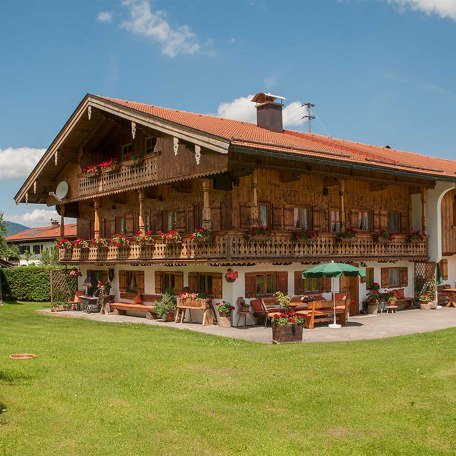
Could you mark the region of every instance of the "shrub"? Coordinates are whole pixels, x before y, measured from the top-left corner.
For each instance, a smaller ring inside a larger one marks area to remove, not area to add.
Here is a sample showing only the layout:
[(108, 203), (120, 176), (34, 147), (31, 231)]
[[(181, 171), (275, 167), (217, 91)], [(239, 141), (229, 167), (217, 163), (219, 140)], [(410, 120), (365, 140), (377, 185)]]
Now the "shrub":
[(0, 269), (1, 276), (3, 296), (9, 299), (24, 301), (46, 302), (50, 301), (50, 272), (51, 268), (47, 267), (29, 265), (31, 266), (24, 266), (8, 269)]

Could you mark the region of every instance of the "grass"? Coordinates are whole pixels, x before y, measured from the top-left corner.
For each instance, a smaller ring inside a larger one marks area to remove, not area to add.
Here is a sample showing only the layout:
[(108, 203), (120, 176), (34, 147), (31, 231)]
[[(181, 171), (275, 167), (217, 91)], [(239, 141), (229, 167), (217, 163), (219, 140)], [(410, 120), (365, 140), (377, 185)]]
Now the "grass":
[[(424, 455), (455, 454), (456, 350), (454, 329), (382, 340), (284, 346), (264, 345), (147, 325), (109, 324), (43, 315), (33, 312), (43, 304), (11, 303), (0, 308), (0, 410), (0, 449), (0, 455), (170, 455), (189, 454), (208, 455), (300, 455), (304, 454), (365, 455)], [(9, 354), (31, 352), (39, 356), (33, 360), (10, 360)]]

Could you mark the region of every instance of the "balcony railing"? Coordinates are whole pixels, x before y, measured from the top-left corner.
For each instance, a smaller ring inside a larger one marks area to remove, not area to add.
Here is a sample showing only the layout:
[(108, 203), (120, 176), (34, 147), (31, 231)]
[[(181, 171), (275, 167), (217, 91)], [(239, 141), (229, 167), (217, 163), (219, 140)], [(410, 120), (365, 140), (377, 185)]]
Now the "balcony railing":
[(99, 175), (90, 177), (82, 174), (79, 181), (78, 194), (78, 198), (102, 194), (121, 189), (126, 189), (152, 181), (157, 179), (157, 162), (156, 157), (148, 157), (141, 164), (130, 166), (123, 164), (119, 165), (119, 169), (115, 172), (103, 172)]
[(353, 242), (338, 242), (333, 234), (322, 234), (311, 242), (293, 241), (290, 232), (274, 232), (268, 241), (248, 240), (243, 233), (221, 232), (214, 234), (211, 241), (199, 244), (186, 235), (180, 244), (167, 244), (158, 238), (153, 245), (141, 245), (133, 243), (125, 247), (110, 246), (102, 249), (94, 246), (85, 249), (75, 248), (60, 251), (60, 261), (64, 263), (94, 263), (107, 264), (124, 263), (141, 264), (164, 263), (182, 264), (189, 263), (250, 263), (270, 261), (279, 262), (298, 261), (302, 263), (334, 259), (363, 261), (368, 260), (427, 260), (427, 239), (416, 243), (406, 242), (405, 235), (395, 236), (395, 239), (385, 243), (377, 242), (372, 234), (358, 235)]

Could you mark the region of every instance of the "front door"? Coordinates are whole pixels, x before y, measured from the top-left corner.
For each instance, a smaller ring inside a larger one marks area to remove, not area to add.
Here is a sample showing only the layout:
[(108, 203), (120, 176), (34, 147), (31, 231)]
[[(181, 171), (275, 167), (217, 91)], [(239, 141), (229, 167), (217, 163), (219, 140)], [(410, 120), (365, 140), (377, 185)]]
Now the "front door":
[(351, 277), (342, 275), (340, 278), (340, 292), (346, 294), (348, 299), (350, 299), (350, 308), (349, 312), (351, 316), (359, 314), (359, 276)]

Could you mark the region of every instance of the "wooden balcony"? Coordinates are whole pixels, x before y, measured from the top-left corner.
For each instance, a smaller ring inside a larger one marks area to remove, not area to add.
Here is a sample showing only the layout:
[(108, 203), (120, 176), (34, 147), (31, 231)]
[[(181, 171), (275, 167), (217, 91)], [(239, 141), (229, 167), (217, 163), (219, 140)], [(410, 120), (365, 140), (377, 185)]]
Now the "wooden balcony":
[(403, 260), (422, 261), (427, 259), (427, 240), (417, 243), (406, 242), (404, 235), (396, 236), (394, 240), (386, 243), (375, 242), (373, 234), (358, 235), (354, 242), (337, 242), (334, 235), (329, 233), (322, 234), (313, 243), (293, 242), (290, 232), (275, 232), (267, 242), (246, 239), (244, 233), (220, 232), (215, 234), (209, 243), (197, 243), (188, 236), (184, 236), (182, 244), (165, 244), (158, 238), (153, 245), (140, 245), (133, 243), (126, 247), (116, 247), (98, 248), (93, 246), (87, 249), (60, 250), (60, 262), (68, 264), (77, 264), (92, 263), (109, 265), (118, 263), (139, 264), (177, 264), (200, 263), (223, 264), (245, 264), (267, 262), (295, 262), (310, 263), (335, 259), (342, 261), (367, 261), (371, 260), (386, 261)]
[(80, 176), (76, 198), (81, 198), (101, 195), (128, 189), (153, 181), (157, 179), (157, 157), (150, 157), (145, 159), (142, 163), (132, 166), (128, 166), (124, 164), (119, 165), (119, 169), (115, 172), (102, 172), (99, 176), (89, 177), (87, 175), (81, 174)]

